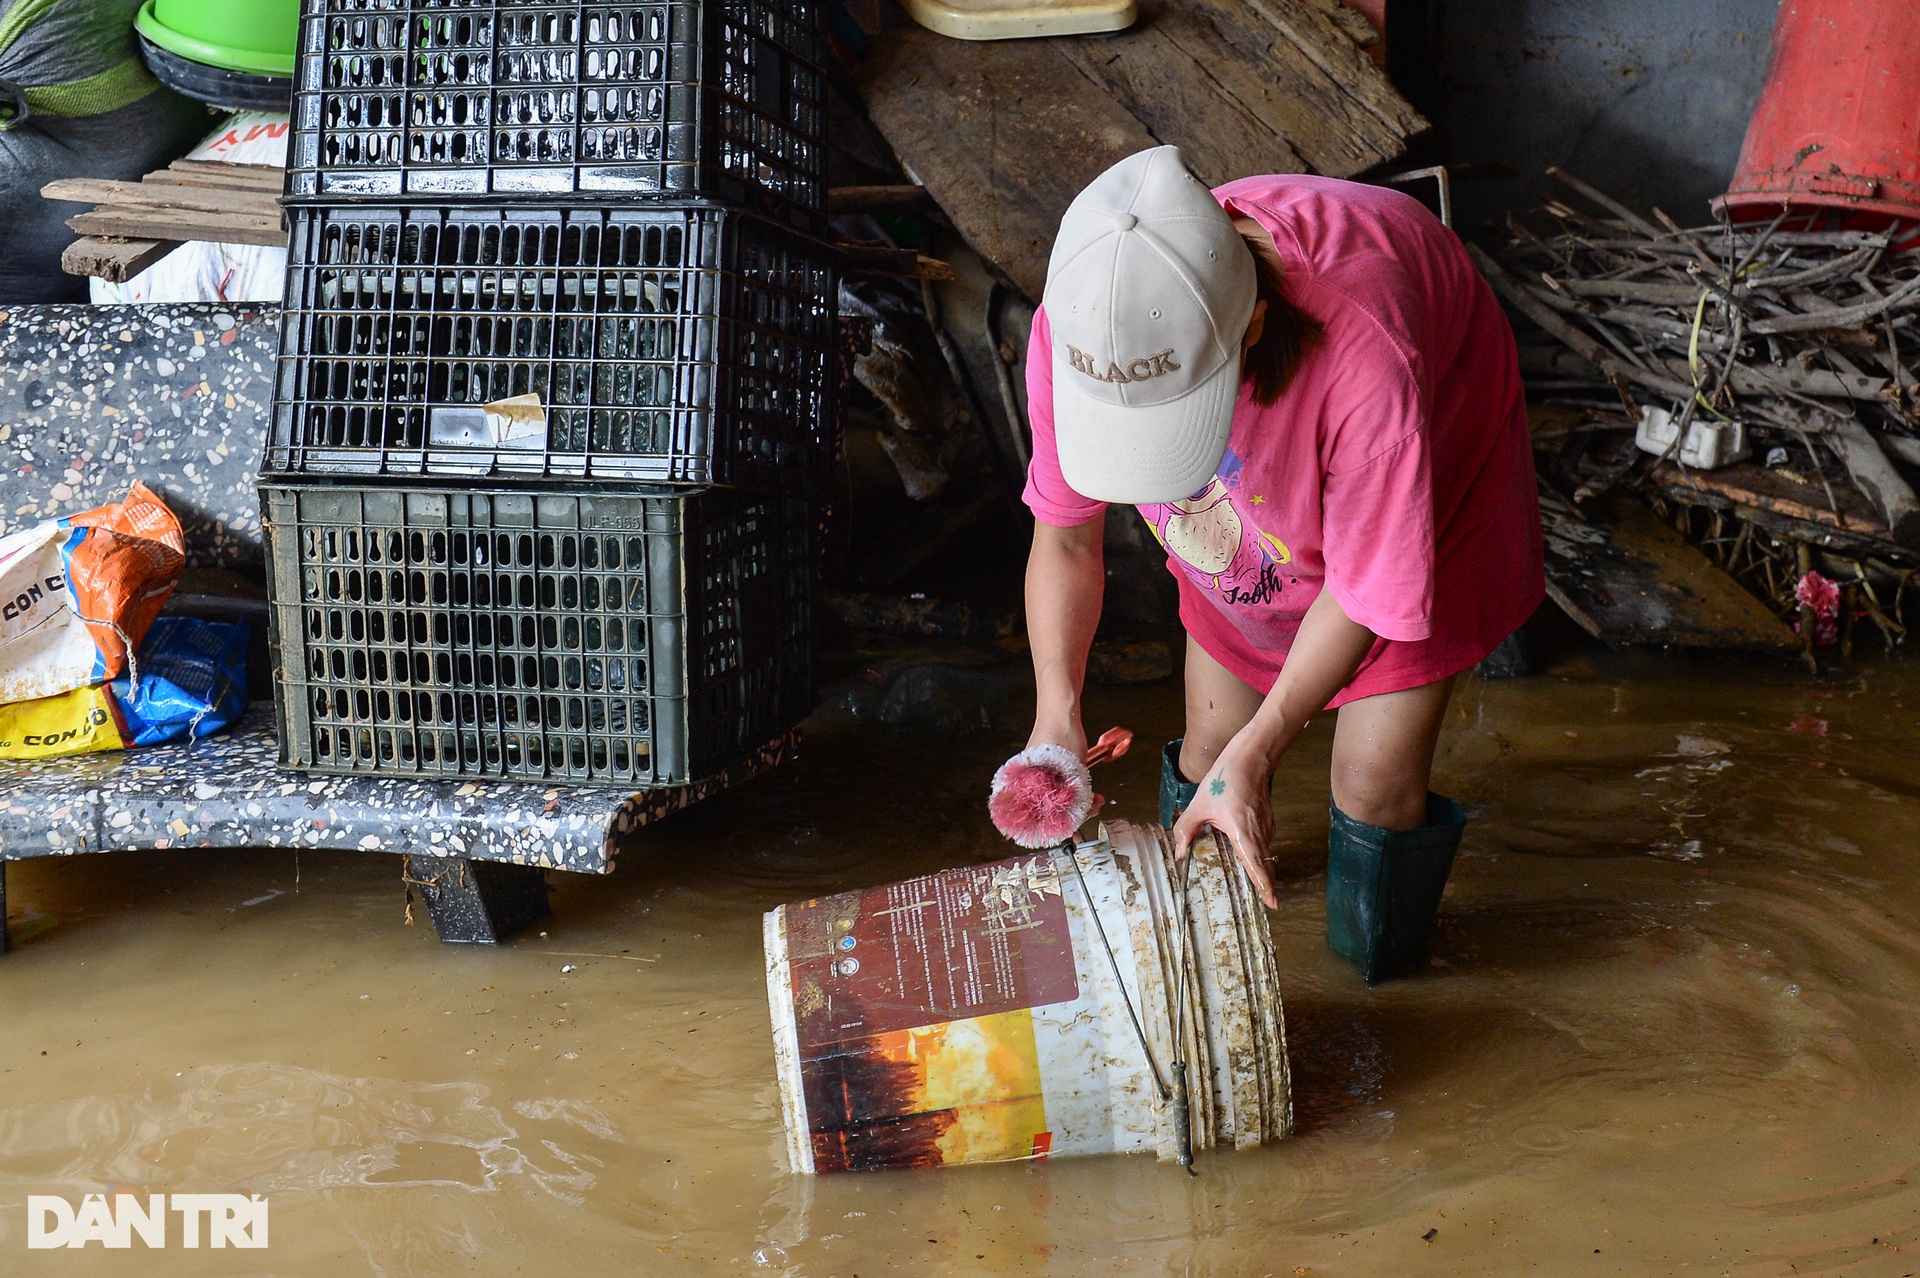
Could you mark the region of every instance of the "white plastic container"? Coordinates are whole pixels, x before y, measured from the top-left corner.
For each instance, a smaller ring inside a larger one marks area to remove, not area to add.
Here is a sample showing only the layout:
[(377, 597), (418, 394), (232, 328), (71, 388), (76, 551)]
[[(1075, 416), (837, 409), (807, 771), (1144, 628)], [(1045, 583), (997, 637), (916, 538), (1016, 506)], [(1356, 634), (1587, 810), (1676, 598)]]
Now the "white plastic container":
[(1108, 33), (1127, 29), (1138, 17), (1134, 0), (903, 0), (906, 11), (917, 24), (951, 38), (976, 41)]
[[(1166, 831), (1115, 821), (1072, 851), (1044, 851), (829, 898), (790, 903), (764, 917), (768, 984), (790, 1166), (803, 1173), (1152, 1151), (1176, 1159), (1181, 1143), (1171, 1088), (1175, 1055), (1185, 1059), (1193, 1146), (1251, 1146), (1285, 1137), (1291, 1129), (1291, 1098), (1277, 966), (1266, 920), (1237, 861), (1207, 838), (1196, 848), (1188, 899), (1189, 945), (1180, 946), (1179, 872)], [(1174, 1051), (1174, 1004), (1183, 991), (1182, 1052)]]
[[(1736, 421), (1706, 420), (1697, 417), (1688, 423), (1686, 439), (1673, 458), (1693, 469), (1713, 470), (1746, 458), (1749, 454), (1744, 424)], [(1667, 409), (1645, 405), (1636, 431), (1635, 444), (1642, 451), (1658, 456), (1667, 455), (1678, 433), (1675, 415)]]

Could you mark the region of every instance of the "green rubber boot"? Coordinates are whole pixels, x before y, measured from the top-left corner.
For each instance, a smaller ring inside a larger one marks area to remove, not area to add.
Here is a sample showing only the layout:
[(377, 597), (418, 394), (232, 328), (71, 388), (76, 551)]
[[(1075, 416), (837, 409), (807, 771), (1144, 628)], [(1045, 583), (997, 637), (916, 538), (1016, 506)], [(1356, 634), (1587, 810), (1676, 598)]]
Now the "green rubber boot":
[(1160, 795), (1160, 822), (1164, 828), (1171, 829), (1180, 815), (1196, 796), (1198, 783), (1185, 780), (1179, 771), (1178, 762), (1184, 738), (1171, 741), (1163, 747)]
[(1429, 936), (1466, 822), (1463, 810), (1452, 799), (1429, 793), (1426, 827), (1396, 832), (1363, 823), (1332, 807), (1329, 837), (1327, 904), (1327, 935), (1330, 948), (1356, 965), (1369, 985), (1406, 971), (1425, 957)]

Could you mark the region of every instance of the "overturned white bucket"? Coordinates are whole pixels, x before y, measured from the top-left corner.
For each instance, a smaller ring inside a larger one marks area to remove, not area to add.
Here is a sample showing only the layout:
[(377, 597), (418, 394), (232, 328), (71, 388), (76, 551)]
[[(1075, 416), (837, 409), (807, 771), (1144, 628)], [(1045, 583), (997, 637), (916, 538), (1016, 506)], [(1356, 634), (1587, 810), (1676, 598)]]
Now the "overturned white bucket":
[[(791, 1167), (805, 1173), (1148, 1151), (1173, 1160), (1182, 1150), (1173, 1062), (1184, 1059), (1193, 1147), (1249, 1147), (1287, 1135), (1291, 1127), (1290, 1087), (1276, 959), (1266, 921), (1241, 867), (1209, 837), (1196, 845), (1187, 904), (1188, 945), (1180, 946), (1179, 870), (1166, 831), (1114, 821), (1092, 841), (855, 892), (788, 904), (764, 916), (769, 996)], [(1176, 1000), (1184, 998), (1180, 1050), (1175, 1050)]]

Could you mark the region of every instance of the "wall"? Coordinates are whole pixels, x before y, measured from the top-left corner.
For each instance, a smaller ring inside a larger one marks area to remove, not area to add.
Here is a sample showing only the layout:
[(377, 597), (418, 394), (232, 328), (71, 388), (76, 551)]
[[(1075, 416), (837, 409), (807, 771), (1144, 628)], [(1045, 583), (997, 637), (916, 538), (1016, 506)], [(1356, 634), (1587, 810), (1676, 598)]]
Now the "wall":
[(1546, 183), (1542, 170), (1557, 164), (1639, 209), (1655, 203), (1684, 224), (1709, 220), (1706, 200), (1723, 191), (1733, 171), (1749, 114), (1763, 78), (1778, 0), (1437, 0), (1436, 29), (1437, 155), (1450, 163), (1503, 162), (1520, 173), (1512, 180), (1462, 182), (1455, 190), (1461, 233), (1478, 236), (1482, 222), (1512, 206), (1529, 204)]

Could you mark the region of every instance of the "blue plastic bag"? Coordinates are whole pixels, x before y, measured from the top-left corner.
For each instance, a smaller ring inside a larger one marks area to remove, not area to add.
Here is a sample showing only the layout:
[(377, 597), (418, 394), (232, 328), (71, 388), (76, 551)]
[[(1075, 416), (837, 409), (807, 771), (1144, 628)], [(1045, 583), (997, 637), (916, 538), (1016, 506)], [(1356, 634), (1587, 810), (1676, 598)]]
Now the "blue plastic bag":
[(152, 622), (127, 674), (104, 684), (91, 684), (47, 697), (0, 703), (0, 758), (28, 759), (113, 750), (207, 736), (227, 726), (243, 713), (247, 701), (246, 666), (249, 632), (246, 623), (226, 624), (163, 616)]
[(245, 622), (218, 623), (189, 618), (162, 616), (154, 621), (138, 651), (134, 671), (112, 681), (114, 696), (125, 722), (124, 735), (128, 746), (145, 746), (178, 739), (204, 737), (222, 729), (239, 717), (247, 703), (246, 671), (249, 630)]

